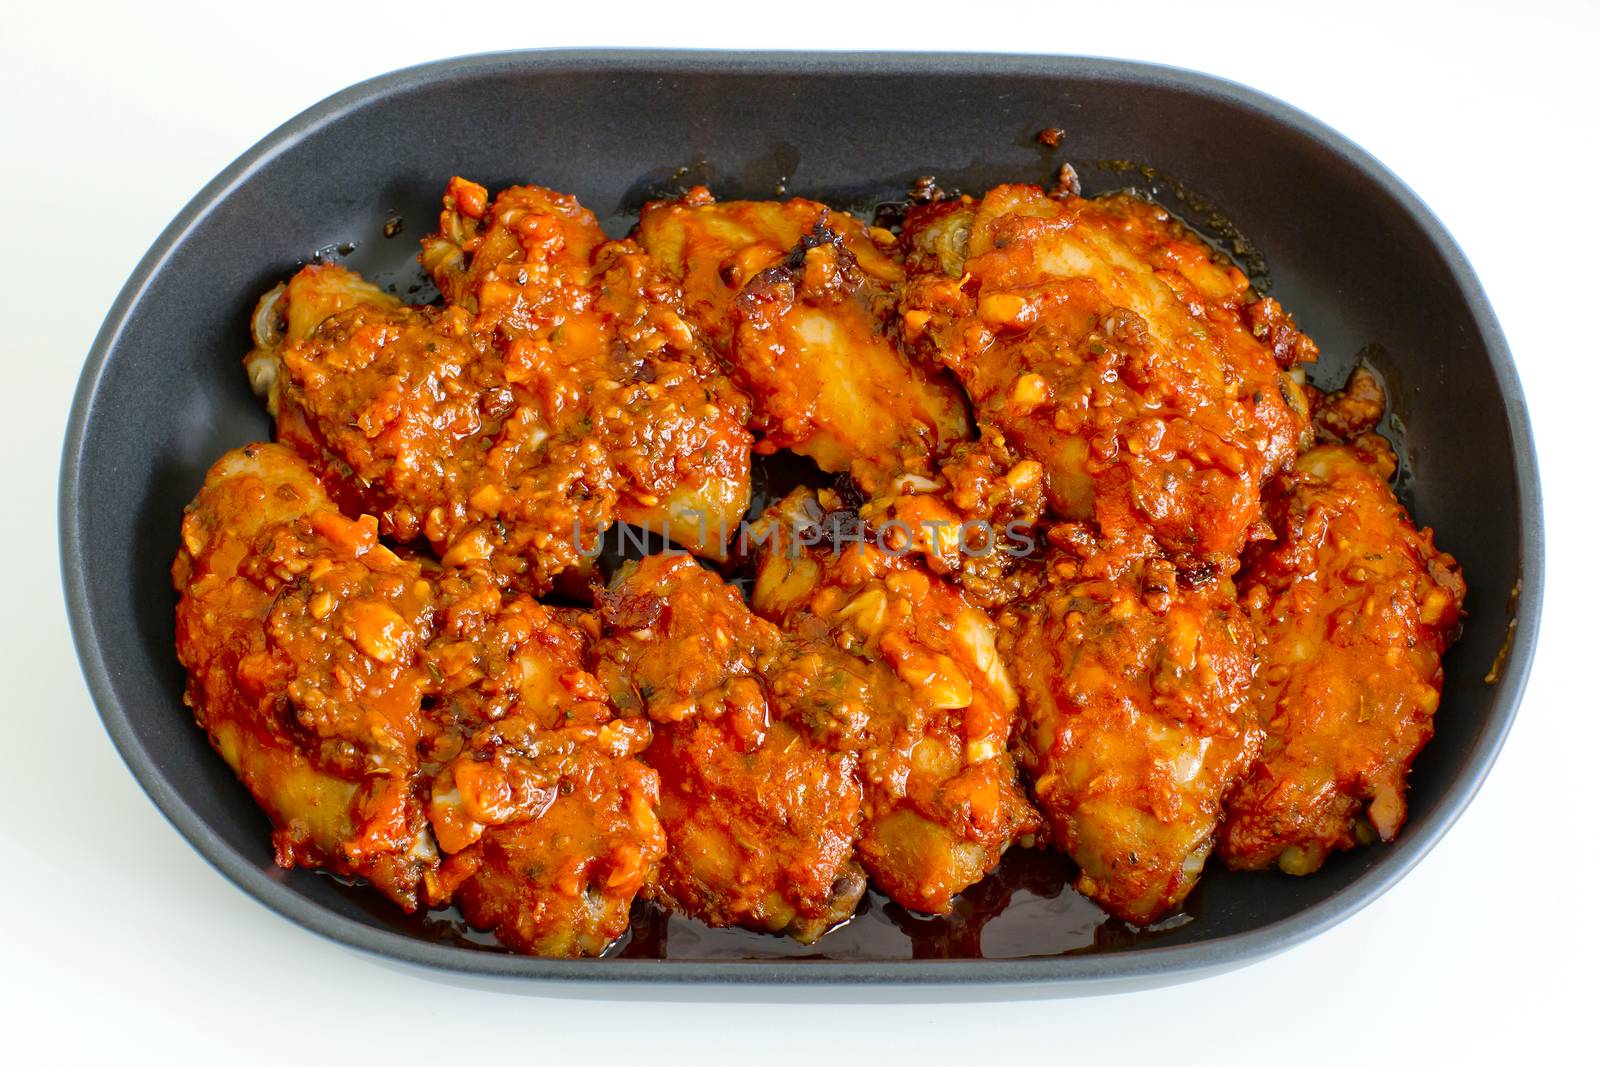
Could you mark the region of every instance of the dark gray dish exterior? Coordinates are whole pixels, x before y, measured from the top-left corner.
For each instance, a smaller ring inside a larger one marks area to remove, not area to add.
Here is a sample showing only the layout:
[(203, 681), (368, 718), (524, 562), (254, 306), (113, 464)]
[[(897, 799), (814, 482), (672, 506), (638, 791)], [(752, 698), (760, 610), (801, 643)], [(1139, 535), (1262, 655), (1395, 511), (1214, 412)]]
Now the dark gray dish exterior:
[[(554, 51), (487, 55), (436, 63), (376, 78), (332, 97), (273, 132), (204, 189), (157, 240), (112, 307), (85, 365), (65, 442), (59, 504), (65, 590), (82, 668), (111, 738), (153, 801), (206, 859), (266, 906), (334, 940), (401, 961), (483, 976), (666, 982), (1068, 984), (1077, 990), (1155, 983), (1222, 970), (1296, 944), (1352, 914), (1403, 876), (1445, 832), (1477, 791), (1508, 731), (1531, 663), (1542, 597), (1543, 547), (1538, 479), (1526, 406), (1504, 339), (1478, 281), (1456, 245), (1419, 199), (1371, 156), (1315, 120), (1262, 94), (1207, 76), (1133, 63), (1061, 57)], [(1337, 382), (1360, 352), (1386, 374), (1413, 473), (1405, 489), (1415, 513), (1462, 562), (1471, 588), (1464, 636), (1449, 656), (1437, 736), (1413, 771), (1410, 820), (1396, 843), (1339, 856), (1314, 878), (1208, 872), (1195, 920), (1157, 937), (1089, 953), (1004, 959), (539, 960), (477, 950), (412, 934), (323, 875), (274, 868), (262, 816), (182, 708), (168, 571), (182, 509), (222, 451), (269, 432), (239, 365), (254, 297), (320, 250), (354, 244), (347, 261), (405, 289), (416, 239), (431, 229), (443, 180), (458, 172), (493, 187), (529, 180), (574, 193), (619, 232), (643, 200), (703, 180), (724, 197), (805, 194), (855, 209), (893, 198), (922, 174), (973, 192), (1003, 180), (1046, 181), (1059, 161), (1075, 163), (1090, 193), (1130, 185), (1154, 192), (1197, 224), (1220, 214), (1255, 245), (1277, 295), (1325, 350), (1314, 381)], [(1059, 151), (1038, 145), (1035, 132), (1055, 125), (1066, 132)], [(382, 225), (398, 214), (403, 234), (386, 241)], [(1498, 682), (1484, 683), (1505, 645)]]

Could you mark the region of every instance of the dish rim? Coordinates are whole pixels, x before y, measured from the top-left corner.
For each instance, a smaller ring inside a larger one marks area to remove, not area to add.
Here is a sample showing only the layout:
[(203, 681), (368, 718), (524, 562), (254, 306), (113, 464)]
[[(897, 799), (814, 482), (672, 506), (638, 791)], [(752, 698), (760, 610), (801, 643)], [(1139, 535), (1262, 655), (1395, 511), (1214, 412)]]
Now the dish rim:
[[(128, 768), (163, 815), (207, 862), (261, 904), (308, 930), (352, 948), (418, 966), (482, 977), (590, 982), (800, 985), (877, 984), (954, 986), (1052, 983), (1080, 987), (1175, 980), (1244, 965), (1300, 944), (1358, 912), (1406, 875), (1453, 825), (1480, 789), (1516, 716), (1531, 670), (1543, 599), (1545, 556), (1541, 490), (1527, 403), (1505, 338), (1478, 278), (1455, 240), (1417, 194), (1371, 154), (1319, 120), (1263, 92), (1209, 74), (1139, 61), (1076, 56), (925, 52), (733, 52), (645, 49), (538, 49), (484, 53), (437, 60), (378, 75), (325, 98), (277, 127), (231, 163), (188, 202), (142, 257), (110, 309), (91, 347), (75, 391), (62, 453), (58, 517), (63, 583), (73, 639), (87, 685), (104, 727)], [(1429, 814), (1412, 822), (1372, 867), (1325, 900), (1267, 925), (1193, 944), (1144, 946), (1113, 952), (1010, 959), (918, 960), (558, 960), (479, 951), (365, 925), (325, 909), (244, 857), (211, 830), (171, 787), (135, 735), (129, 710), (116, 695), (88, 599), (80, 473), (91, 410), (110, 358), (138, 304), (173, 252), (208, 215), (268, 162), (350, 113), (390, 93), (444, 83), (461, 76), (563, 68), (590, 70), (639, 70), (686, 74), (918, 74), (1072, 76), (1161, 86), (1243, 107), (1328, 149), (1371, 181), (1415, 222), (1443, 261), (1483, 341), (1508, 422), (1517, 482), (1517, 515), (1524, 546), (1516, 629), (1509, 639), (1498, 690), (1466, 763)]]

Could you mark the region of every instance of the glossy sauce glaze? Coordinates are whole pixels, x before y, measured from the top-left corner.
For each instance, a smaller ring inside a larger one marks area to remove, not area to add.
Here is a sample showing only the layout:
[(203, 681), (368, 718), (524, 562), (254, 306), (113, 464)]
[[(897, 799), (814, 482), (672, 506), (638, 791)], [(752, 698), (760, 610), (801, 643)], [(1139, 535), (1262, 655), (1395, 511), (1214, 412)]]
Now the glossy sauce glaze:
[[(1186, 926), (1198, 905), (1190, 893), (1247, 776), (1251, 827), (1218, 856), (1231, 867), (1310, 873), (1330, 854), (1399, 831), (1409, 762), (1427, 739), (1463, 590), (1455, 563), (1396, 503), (1383, 383), (1364, 371), (1325, 393), (1305, 381), (1318, 349), (1277, 303), (1161, 207), (1126, 194), (1087, 201), (1068, 167), (1055, 191), (1015, 185), (911, 206), (896, 235), (810, 201), (716, 203), (703, 190), (646, 208), (635, 240), (611, 241), (572, 198), (527, 186), (499, 195), (457, 177), (421, 258), (447, 304), (409, 307), (339, 267), (309, 267), (261, 301), (248, 371), (277, 418), (279, 443), (236, 449), (215, 466), (183, 527), (179, 645), (197, 718), (274, 820), (279, 864), (323, 868), (387, 926), (491, 951), (646, 958), (1017, 958), (1121, 947)], [(979, 564), (939, 528), (1029, 531), (1027, 551)], [(1418, 607), (1380, 620), (1375, 565), (1389, 558)], [(863, 523), (875, 546), (828, 544), (836, 520)], [(411, 700), (383, 704), (383, 680), (398, 670)], [(1398, 673), (1399, 648), (1422, 645), (1433, 657)], [(1282, 694), (1323, 693), (1311, 718)], [(1266, 611), (1281, 586), (1294, 592), (1294, 610)], [(1387, 646), (1392, 677), (1361, 666)], [(1314, 563), (1337, 551), (1341, 586)]]

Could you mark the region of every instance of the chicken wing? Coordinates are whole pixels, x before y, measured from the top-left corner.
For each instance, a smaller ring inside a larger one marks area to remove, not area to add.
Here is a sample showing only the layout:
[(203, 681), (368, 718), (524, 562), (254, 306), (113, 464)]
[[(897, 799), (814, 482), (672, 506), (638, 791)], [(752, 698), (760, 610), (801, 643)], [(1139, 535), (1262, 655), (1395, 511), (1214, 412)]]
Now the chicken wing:
[(482, 188), (456, 178), (447, 194), (440, 235), (425, 242), (422, 258), (441, 290), (477, 312), (476, 325), (511, 338), (511, 362), (530, 369), (522, 384), (542, 399), (542, 413), (567, 412), (566, 419), (601, 439), (621, 481), (618, 518), (671, 536), (680, 546), (717, 559), (750, 499), (749, 399), (720, 374), (720, 364), (681, 317), (681, 291), (634, 241), (596, 242), (602, 235), (592, 215), (568, 196), (530, 185), (506, 189), (484, 215), (473, 215), (486, 195)]
[(458, 899), (465, 916), (519, 951), (548, 955), (596, 954), (626, 930), (632, 899), (652, 881), (665, 842), (655, 814), (657, 776), (632, 756), (649, 744), (648, 723), (614, 718), (593, 675), (584, 670), (588, 636), (527, 596), (508, 601), (483, 566), (446, 570), (395, 554), (377, 541), (377, 519), (342, 517), (303, 460), (280, 445), (252, 445), (223, 457), (186, 515), (174, 579), (179, 590), (178, 649), (191, 678), (186, 699), (217, 748), (272, 818), (278, 861), (364, 877), (407, 909)]
[(1096, 199), (1048, 196), (1034, 186), (1005, 185), (981, 199), (944, 202), (911, 210), (902, 235), (912, 273), (901, 302), (902, 329), (910, 349), (952, 368), (972, 399), (978, 419), (995, 423), (1024, 457), (1043, 463), (1050, 506), (1059, 518), (1095, 521), (1110, 538), (1147, 536), (1185, 563), (1225, 567), (1259, 528), (1259, 486), (1289, 463), (1307, 434), (1306, 401), (1292, 366), (1315, 357), (1316, 349), (1272, 300), (1251, 301), (1247, 280), (1158, 207), (1127, 195)]
[(440, 233), (425, 242), (423, 258), (448, 302), (444, 307), (407, 307), (337, 266), (310, 266), (266, 299), (256, 315), (256, 348), (246, 361), (278, 417), (279, 436), (319, 463), (343, 505), (380, 515), (383, 532), (405, 542), (426, 538), (447, 565), (490, 559), (501, 576), (539, 594), (563, 571), (584, 566), (604, 529), (618, 519), (650, 527), (694, 551), (720, 557), (729, 532), (749, 503), (748, 401), (721, 375), (677, 310), (677, 293), (634, 243), (606, 241), (591, 215), (566, 196), (529, 186), (508, 189), (490, 205), (482, 187), (455, 178), (447, 191)]
[(185, 699), (215, 747), (271, 818), (278, 863), (284, 866), (319, 866), (365, 878), (404, 908), (417, 906), (424, 873), (438, 864), (418, 782), (420, 744), (431, 729), (420, 709), (429, 676), (415, 661), (432, 625), (432, 595), (417, 563), (399, 558), (378, 544), (375, 521), (344, 519), (304, 463), (282, 446), (259, 444), (229, 452), (212, 468), (199, 495), (185, 512), (173, 581), (181, 594), (177, 614), (177, 654), (190, 674)]
[(1256, 869), (1276, 864), (1289, 873), (1306, 874), (1320, 867), (1330, 852), (1374, 838), (1391, 841), (1404, 821), (1406, 777), (1417, 752), (1431, 737), (1442, 684), (1440, 657), (1455, 637), (1466, 587), (1454, 558), (1434, 548), (1432, 530), (1417, 530), (1387, 484), (1386, 473), (1368, 462), (1371, 454), (1336, 444), (1307, 451), (1266, 493), (1266, 510), (1281, 539), (1257, 546), (1247, 558), (1241, 581), (1242, 597), (1261, 635), (1262, 662), (1253, 697), (1266, 735), (1265, 749), (1229, 802), (1221, 853), (1232, 867)]
[(811, 942), (852, 914), (865, 888), (865, 878), (852, 856), (861, 817), (855, 752), (827, 742), (865, 714), (865, 695), (843, 657), (825, 648), (801, 648), (751, 613), (735, 589), (684, 556), (652, 556), (620, 570), (599, 603), (605, 633), (598, 647), (600, 675), (619, 709), (648, 716), (655, 724), (655, 739), (643, 758), (662, 775), (660, 812), (670, 846), (661, 871), (658, 895), (668, 906), (714, 925), (742, 925)]
[(1054, 840), (1081, 868), (1077, 888), (1119, 919), (1146, 925), (1180, 904), (1192, 888), (1213, 845), (1224, 798), (1259, 749), (1259, 733), (1250, 726), (1248, 700), (1253, 668), (1253, 634), (1226, 577), (1192, 586), (1168, 559), (1104, 550), (1082, 528), (1062, 527), (1051, 532), (1056, 549), (1050, 586), (1002, 615), (1009, 661), (1020, 692), (1025, 726), (1017, 750)]
[(802, 489), (771, 511), (756, 532), (764, 539), (750, 605), (807, 645), (842, 650), (852, 662), (854, 676), (866, 682), (864, 720), (837, 741), (859, 751), (864, 814), (857, 854), (875, 884), (897, 903), (920, 912), (947, 913), (955, 895), (982, 879), (1012, 843), (1031, 836), (1040, 823), (1021, 786), (1008, 748), (1018, 699), (998, 653), (993, 622), (955, 586), (926, 572), (913, 558), (859, 540), (839, 547), (818, 537), (825, 514), (815, 495)]
[(639, 718), (616, 718), (601, 685), (588, 668), (592, 636), (573, 615), (521, 596), (507, 600), (481, 567), (441, 573), (437, 630), (421, 660), (435, 682), (430, 714), (447, 731), (428, 755), (434, 772), (427, 811), (445, 861), (427, 886), (433, 904), (454, 898), (469, 923), (495, 931), (501, 942), (518, 951), (549, 956), (597, 955), (628, 928), (632, 901), (652, 883), (667, 842), (656, 813), (659, 777), (635, 757), (651, 742), (649, 723)]
[(865, 485), (907, 469), (928, 471), (931, 458), (970, 435), (963, 397), (944, 372), (909, 361), (899, 348), (888, 318), (903, 271), (854, 218), (809, 200), (717, 203), (700, 187), (680, 200), (648, 203), (640, 216), (639, 239), (665, 271), (683, 284), (686, 315), (728, 361), (734, 381), (752, 397), (762, 452), (787, 448), (809, 457), (827, 472), (852, 471)]

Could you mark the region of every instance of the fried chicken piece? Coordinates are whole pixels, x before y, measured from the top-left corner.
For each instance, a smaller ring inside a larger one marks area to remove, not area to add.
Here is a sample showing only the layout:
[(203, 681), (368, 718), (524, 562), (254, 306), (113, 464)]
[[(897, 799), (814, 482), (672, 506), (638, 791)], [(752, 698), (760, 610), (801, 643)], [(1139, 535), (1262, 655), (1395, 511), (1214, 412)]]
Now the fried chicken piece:
[(1095, 520), (1106, 535), (1120, 541), (1146, 535), (1180, 560), (1225, 566), (1260, 531), (1259, 486), (1289, 463), (1308, 433), (1306, 402), (1293, 365), (1315, 358), (1316, 348), (1271, 299), (1252, 303), (1247, 280), (1160, 208), (1127, 195), (1090, 200), (1074, 196), (1049, 197), (1033, 186), (1003, 185), (976, 202), (966, 199), (911, 209), (902, 235), (912, 275), (900, 303), (904, 335), (911, 350), (950, 367), (965, 386), (980, 421), (993, 421), (1022, 455), (1043, 464), (1051, 510), (1061, 519)]
[(859, 751), (864, 815), (856, 854), (875, 884), (895, 902), (920, 912), (949, 913), (955, 895), (984, 878), (1014, 841), (1030, 837), (1040, 824), (1021, 786), (1008, 748), (1018, 699), (996, 648), (993, 622), (952, 584), (927, 573), (914, 559), (861, 541), (841, 546), (817, 542), (823, 509), (810, 491), (799, 490), (769, 512), (757, 532), (765, 537), (750, 605), (805, 645), (841, 650), (852, 663), (852, 675), (867, 684), (862, 696), (865, 718), (837, 742)]
[(1378, 470), (1356, 449), (1327, 444), (1310, 450), (1269, 488), (1264, 506), (1281, 539), (1256, 546), (1246, 559), (1239, 587), (1261, 638), (1261, 666), (1253, 698), (1266, 734), (1265, 748), (1229, 802), (1221, 853), (1232, 868), (1258, 869), (1275, 864), (1288, 873), (1307, 874), (1319, 868), (1331, 852), (1376, 838), (1390, 842), (1404, 822), (1406, 777), (1417, 753), (1431, 737), (1443, 679), (1439, 658), (1455, 638), (1466, 588), (1454, 557), (1435, 548), (1431, 529), (1417, 530)]
[(363, 878), (406, 909), (416, 908), (423, 876), (439, 862), (418, 789), (418, 745), (432, 731), (420, 708), (429, 677), (415, 661), (432, 625), (432, 593), (416, 562), (400, 559), (378, 543), (375, 521), (344, 519), (300, 458), (281, 446), (257, 443), (228, 453), (209, 471), (204, 488), (186, 510), (172, 578), (180, 596), (177, 612), (177, 655), (190, 674), (184, 700), (215, 747), (271, 819), (278, 864), (317, 867)]
[(855, 752), (827, 743), (865, 713), (861, 688), (849, 674), (846, 658), (827, 648), (801, 648), (748, 609), (736, 590), (684, 556), (652, 556), (621, 569), (600, 601), (599, 674), (617, 707), (653, 720), (655, 739), (643, 758), (662, 775), (660, 813), (669, 844), (656, 895), (668, 906), (716, 926), (737, 925), (791, 936), (808, 944), (854, 913), (866, 880), (852, 856), (861, 816)]
[(444, 570), (395, 554), (377, 541), (377, 519), (342, 517), (303, 460), (281, 445), (252, 445), (223, 457), (186, 515), (174, 579), (180, 591), (177, 648), (190, 674), (187, 701), (216, 746), (272, 819), (279, 862), (364, 877), (406, 909), (458, 899), (468, 921), (495, 930), (509, 948), (539, 955), (598, 954), (627, 928), (631, 901), (652, 879), (665, 842), (655, 815), (657, 776), (632, 756), (649, 743), (648, 723), (614, 720), (599, 684), (584, 668), (588, 637), (527, 596), (507, 601), (484, 567)]
[(893, 290), (905, 277), (901, 266), (877, 246), (859, 221), (810, 200), (716, 203), (704, 188), (697, 188), (680, 200), (647, 203), (641, 215), (638, 237), (664, 270), (683, 285), (685, 314), (727, 360), (733, 380), (753, 398), (762, 452), (787, 448), (813, 459), (826, 472), (851, 472), (865, 485), (907, 469), (928, 472), (931, 458), (970, 435), (964, 400), (947, 374), (906, 359), (892, 329)]
[(978, 607), (994, 609), (1033, 591), (1044, 572), (1030, 560), (1041, 538), (1038, 528), (1046, 513), (1043, 466), (1035, 460), (1018, 460), (997, 429), (986, 426), (980, 440), (957, 445), (931, 478), (907, 473), (890, 480), (880, 493), (864, 502), (858, 510), (867, 535), (896, 553), (915, 552), (932, 573), (959, 583), (963, 593)]
[(1214, 842), (1223, 799), (1259, 749), (1259, 733), (1250, 726), (1248, 697), (1253, 668), (1253, 634), (1226, 577), (1195, 585), (1168, 560), (1098, 547), (1086, 531), (1069, 527), (1051, 531), (1054, 544), (1067, 550), (1052, 560), (1052, 585), (1004, 613), (1005, 647), (1022, 700), (1024, 725), (1017, 751), (1056, 845), (1067, 851), (1081, 868), (1077, 888), (1118, 918), (1143, 926), (1179, 906), (1196, 882)]
[(690, 550), (716, 557), (749, 501), (748, 403), (721, 374), (677, 311), (677, 291), (632, 242), (606, 242), (592, 216), (569, 198), (530, 186), (506, 190), (490, 207), (482, 188), (455, 178), (447, 194), (440, 234), (426, 241), (423, 258), (451, 303), (443, 307), (405, 307), (341, 267), (309, 266), (258, 308), (251, 375), (277, 412), (279, 437), (316, 462), (346, 508), (380, 515), (383, 532), (405, 542), (426, 538), (447, 565), (490, 559), (501, 576), (537, 594), (546, 591), (560, 572), (585, 566), (605, 528), (618, 519), (664, 531)]
[(719, 559), (726, 541), (750, 502), (749, 399), (723, 376), (716, 356), (704, 347), (681, 315), (682, 292), (634, 241), (605, 241), (593, 216), (569, 196), (531, 185), (508, 188), (482, 213), (483, 188), (457, 178), (447, 190), (440, 234), (424, 242), (423, 260), (442, 292), (477, 313), (476, 327), (510, 337), (511, 376), (540, 398), (542, 413), (562, 412), (582, 430), (591, 425), (622, 480), (617, 515), (622, 521), (669, 533), (681, 547)]
[(423, 664), (437, 681), (433, 716), (448, 726), (447, 739), (428, 755), (440, 767), (431, 784), (428, 813), (445, 861), (428, 883), (428, 898), (437, 905), (453, 897), (470, 923), (492, 931), (515, 951), (544, 956), (597, 955), (628, 929), (632, 901), (653, 882), (667, 842), (656, 813), (659, 777), (635, 757), (650, 744), (650, 724), (639, 718), (615, 718), (602, 687), (588, 668), (591, 637), (572, 615), (521, 596), (508, 601), (480, 567), (445, 573), (439, 579), (441, 610), (437, 634), (423, 653)]
[[(620, 492), (603, 444), (589, 436), (551, 433), (548, 425), (506, 385), (506, 369), (495, 350), (476, 343), (468, 314), (461, 308), (416, 308), (388, 302), (354, 305), (319, 323), (306, 338), (293, 337), (264, 360), (258, 347), (251, 359), (278, 366), (277, 437), (316, 464), (343, 510), (379, 515), (382, 532), (402, 542), (427, 540), (448, 566), (486, 559), (503, 575), (538, 593), (548, 589), (561, 572), (584, 565), (586, 551), (615, 519)], [(289, 319), (302, 317), (295, 298), (305, 293), (314, 304), (325, 304), (325, 290), (349, 291), (365, 284), (340, 267), (308, 267), (290, 281), (285, 297)]]
[(290, 340), (304, 340), (325, 320), (348, 308), (396, 309), (402, 306), (400, 300), (354, 272), (333, 264), (315, 264), (298, 271), (291, 279), (274, 287), (261, 297), (252, 313), (251, 334), (254, 346), (244, 359), (252, 390), (264, 403), (270, 415), (276, 419), (281, 411), (281, 348)]

